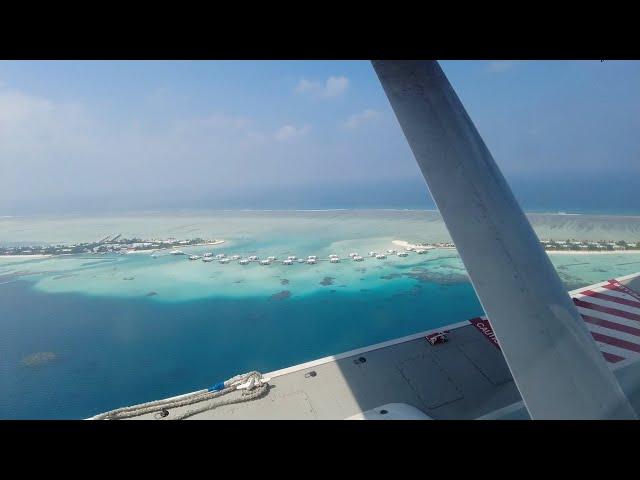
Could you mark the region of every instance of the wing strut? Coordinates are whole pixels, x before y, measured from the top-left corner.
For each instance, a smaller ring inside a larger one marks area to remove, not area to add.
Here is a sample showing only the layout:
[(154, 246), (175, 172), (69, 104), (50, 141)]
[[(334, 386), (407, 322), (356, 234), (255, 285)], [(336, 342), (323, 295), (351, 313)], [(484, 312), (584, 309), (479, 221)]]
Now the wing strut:
[(437, 62), (433, 61), (373, 61), (373, 66), (424, 176), (433, 197), (463, 261), (479, 299), (492, 325), (514, 379), (532, 419), (636, 419), (636, 414), (594, 342), (531, 226), (466, 111)]

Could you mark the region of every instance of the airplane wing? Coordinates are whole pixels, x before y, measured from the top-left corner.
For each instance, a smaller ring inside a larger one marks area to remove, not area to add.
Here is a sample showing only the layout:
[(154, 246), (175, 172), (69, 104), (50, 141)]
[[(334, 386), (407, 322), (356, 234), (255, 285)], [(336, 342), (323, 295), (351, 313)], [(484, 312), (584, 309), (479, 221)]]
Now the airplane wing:
[(535, 419), (585, 419), (636, 418), (636, 414), (602, 356), (543, 248), (489, 151), (438, 63), (434, 61), (372, 61), (375, 70), (468, 273), (483, 308), (489, 318), (515, 382), (531, 417)]

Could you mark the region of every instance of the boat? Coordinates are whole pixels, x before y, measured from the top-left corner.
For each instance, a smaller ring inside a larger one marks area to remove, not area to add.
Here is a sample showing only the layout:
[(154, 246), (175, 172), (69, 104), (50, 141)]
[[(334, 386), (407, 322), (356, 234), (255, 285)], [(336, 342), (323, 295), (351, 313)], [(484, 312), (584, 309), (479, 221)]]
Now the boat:
[(397, 251), (393, 249), (388, 249), (387, 251), (387, 255), (388, 254), (392, 255), (397, 253)]
[(330, 263), (340, 263), (340, 259), (336, 257), (333, 257), (329, 259)]
[(365, 258), (359, 255), (357, 255), (353, 257), (353, 261), (360, 262), (362, 262), (364, 259)]
[(185, 253), (183, 251), (179, 250), (173, 250), (169, 253), (172, 255), (185, 255)]
[(221, 258), (220, 260), (219, 258), (219, 263), (222, 264), (227, 264), (231, 261), (230, 260), (229, 258)]
[(226, 257), (227, 256), (223, 253), (221, 253), (216, 255), (215, 254), (215, 258), (219, 260)]
[(253, 256), (249, 256), (248, 259), (250, 261), (258, 261), (259, 259), (259, 257), (255, 255), (251, 255)]
[(301, 263), (305, 263), (305, 259), (301, 258), (300, 258), (296, 260), (298, 261), (296, 262)]
[(417, 254), (424, 254), (428, 251), (426, 249), (419, 248), (415, 249), (415, 251)]
[(400, 257), (407, 257), (408, 255), (409, 254), (405, 251), (399, 251), (398, 253), (397, 251), (397, 256)]
[(374, 251), (370, 251), (369, 254), (370, 257), (375, 257), (377, 254), (378, 253)]
[(267, 260), (272, 261), (274, 261), (278, 259), (274, 256), (269, 256), (268, 255)]
[(315, 258), (307, 258), (306, 263), (309, 264), (316, 264), (317, 262)]
[(294, 255), (291, 255), (286, 258), (289, 260), (296, 261), (297, 259), (298, 258)]
[(374, 257), (377, 259), (385, 259), (388, 257), (384, 254), (378, 254)]
[(260, 261), (260, 264), (263, 265), (271, 265), (271, 261), (267, 259)]
[(360, 255), (356, 252), (352, 252), (351, 254), (350, 252), (348, 256), (353, 259), (354, 258)]
[(240, 259), (242, 257), (239, 255), (234, 255), (231, 257), (232, 258), (230, 259), (235, 261)]
[(205, 257), (201, 260), (204, 262), (209, 263), (207, 262), (212, 262), (214, 259), (211, 257)]
[(214, 255), (210, 252), (206, 252), (208, 253), (204, 253), (203, 256), (203, 257), (208, 258), (213, 256)]
[(293, 264), (293, 260), (291, 259), (286, 259), (282, 261), (282, 264), (285, 265), (291, 265)]
[(306, 258), (309, 260), (317, 260), (317, 256), (313, 255), (311, 255)]
[(196, 260), (200, 259), (200, 256), (196, 255), (191, 255), (187, 258), (190, 260)]
[(241, 265), (248, 265), (250, 261), (249, 259), (240, 259), (238, 263)]

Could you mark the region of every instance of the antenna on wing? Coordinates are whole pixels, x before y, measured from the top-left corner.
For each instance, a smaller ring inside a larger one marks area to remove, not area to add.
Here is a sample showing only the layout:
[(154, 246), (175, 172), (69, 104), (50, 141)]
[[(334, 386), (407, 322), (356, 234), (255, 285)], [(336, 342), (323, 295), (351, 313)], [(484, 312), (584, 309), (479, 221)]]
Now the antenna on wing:
[(512, 375), (532, 419), (636, 419), (636, 414), (586, 328), (548, 257), (481, 137), (437, 62), (433, 61), (372, 61), (373, 65), (469, 275), (474, 288), (495, 332)]

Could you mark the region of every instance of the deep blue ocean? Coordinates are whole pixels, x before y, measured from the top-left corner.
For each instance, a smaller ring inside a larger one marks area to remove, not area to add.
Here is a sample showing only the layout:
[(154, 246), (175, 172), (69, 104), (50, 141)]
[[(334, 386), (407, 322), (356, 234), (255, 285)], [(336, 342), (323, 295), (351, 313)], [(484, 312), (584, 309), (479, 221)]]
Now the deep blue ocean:
[[(84, 418), (117, 407), (179, 394), (203, 388), (242, 372), (253, 370), (266, 372), (424, 330), (475, 316), (483, 312), (469, 283), (443, 284), (421, 282), (418, 291), (404, 295), (386, 295), (380, 291), (352, 293), (327, 290), (298, 299), (294, 296), (284, 301), (275, 301), (270, 298), (210, 299), (163, 304), (149, 299), (105, 299), (76, 294), (35, 292), (29, 282), (19, 281), (0, 286), (0, 310), (2, 329), (0, 340), (0, 418), (34, 418), (43, 419)], [(26, 366), (21, 361), (25, 352), (56, 351), (56, 361), (37, 366)]]

